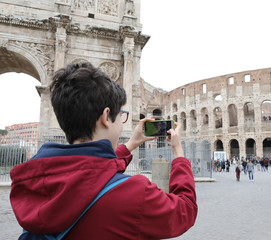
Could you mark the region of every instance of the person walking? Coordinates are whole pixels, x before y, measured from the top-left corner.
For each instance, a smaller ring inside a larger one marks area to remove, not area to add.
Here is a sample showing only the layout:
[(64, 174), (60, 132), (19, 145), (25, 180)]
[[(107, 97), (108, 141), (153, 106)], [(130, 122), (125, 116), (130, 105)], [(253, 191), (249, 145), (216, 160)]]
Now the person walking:
[(230, 163), (229, 159), (227, 159), (226, 164), (226, 172), (229, 172), (230, 168)]
[(236, 181), (240, 181), (241, 166), (240, 161), (238, 161), (235, 169), (236, 175)]
[(247, 161), (244, 159), (242, 163), (243, 168), (245, 176), (247, 173)]
[(249, 176), (249, 180), (252, 181), (254, 181), (254, 176), (253, 175), (254, 169), (254, 165), (251, 159), (247, 165), (248, 172)]

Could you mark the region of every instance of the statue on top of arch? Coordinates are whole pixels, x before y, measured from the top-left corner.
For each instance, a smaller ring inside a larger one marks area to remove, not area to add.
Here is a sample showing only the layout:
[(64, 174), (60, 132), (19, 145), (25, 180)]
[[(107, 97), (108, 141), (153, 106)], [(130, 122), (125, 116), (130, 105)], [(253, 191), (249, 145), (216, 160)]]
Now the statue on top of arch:
[(125, 15), (129, 15), (134, 16), (135, 13), (134, 0), (125, 0)]

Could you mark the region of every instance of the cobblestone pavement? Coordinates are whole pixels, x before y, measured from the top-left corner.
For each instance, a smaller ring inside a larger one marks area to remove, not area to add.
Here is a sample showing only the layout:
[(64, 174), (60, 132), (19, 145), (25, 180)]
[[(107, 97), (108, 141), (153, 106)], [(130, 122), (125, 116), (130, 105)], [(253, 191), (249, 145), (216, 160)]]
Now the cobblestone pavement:
[[(236, 182), (233, 170), (229, 173), (224, 172), (218, 173), (212, 173), (217, 182), (209, 183), (196, 183), (196, 188), (199, 208), (198, 215), (195, 225), (187, 232), (183, 235), (174, 240), (267, 240), (271, 239), (271, 184), (271, 170), (268, 172), (262, 172), (256, 171), (254, 182), (250, 182), (247, 175), (241, 174), (241, 182)], [(22, 230), (16, 221), (15, 217), (12, 212), (9, 202), (9, 196), (10, 188), (2, 187), (0, 190), (0, 240), (13, 240), (17, 239)]]

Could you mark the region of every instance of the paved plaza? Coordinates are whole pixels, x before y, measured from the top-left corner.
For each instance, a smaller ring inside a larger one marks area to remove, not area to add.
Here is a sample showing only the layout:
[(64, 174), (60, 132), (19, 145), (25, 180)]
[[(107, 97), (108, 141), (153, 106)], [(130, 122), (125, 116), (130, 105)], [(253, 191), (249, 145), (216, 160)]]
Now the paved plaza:
[[(196, 183), (196, 188), (199, 208), (198, 217), (196, 221), (195, 226), (182, 236), (174, 239), (183, 240), (271, 240), (271, 170), (267, 172), (262, 172), (256, 171), (254, 176), (255, 178), (254, 182), (250, 182), (247, 175), (241, 174), (241, 181), (236, 183), (235, 174), (232, 167), (231, 172), (213, 173), (213, 177), (217, 180), (214, 182), (202, 182)], [(10, 188), (3, 186), (0, 190), (0, 240), (13, 240), (17, 239), (22, 230), (18, 225), (12, 211), (8, 200), (9, 196)]]

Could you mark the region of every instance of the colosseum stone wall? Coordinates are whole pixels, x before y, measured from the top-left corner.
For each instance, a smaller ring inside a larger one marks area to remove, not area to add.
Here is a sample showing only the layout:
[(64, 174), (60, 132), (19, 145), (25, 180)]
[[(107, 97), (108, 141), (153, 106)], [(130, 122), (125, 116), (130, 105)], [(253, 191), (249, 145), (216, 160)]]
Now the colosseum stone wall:
[(151, 113), (156, 117), (160, 117), (166, 119), (173, 119), (181, 124), (182, 128), (182, 137), (183, 141), (199, 141), (208, 140), (212, 147), (211, 151), (225, 151), (228, 158), (237, 157), (266, 156), (271, 156), (271, 68), (268, 68), (225, 75), (202, 80), (181, 86), (169, 92), (164, 91), (151, 86), (141, 79), (140, 83), (141, 101), (141, 118)]

